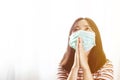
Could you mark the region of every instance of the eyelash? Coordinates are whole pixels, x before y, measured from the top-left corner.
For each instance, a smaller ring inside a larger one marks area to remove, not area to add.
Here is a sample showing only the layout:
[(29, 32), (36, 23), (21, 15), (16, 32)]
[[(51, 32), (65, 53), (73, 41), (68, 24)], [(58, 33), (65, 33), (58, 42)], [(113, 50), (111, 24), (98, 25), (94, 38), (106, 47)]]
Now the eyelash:
[[(77, 29), (73, 29), (73, 33), (74, 32), (78, 30), (80, 29), (75, 28)], [(88, 26), (87, 28), (83, 29), (85, 30), (89, 30)]]
[(90, 29), (88, 28), (84, 29), (86, 30)]

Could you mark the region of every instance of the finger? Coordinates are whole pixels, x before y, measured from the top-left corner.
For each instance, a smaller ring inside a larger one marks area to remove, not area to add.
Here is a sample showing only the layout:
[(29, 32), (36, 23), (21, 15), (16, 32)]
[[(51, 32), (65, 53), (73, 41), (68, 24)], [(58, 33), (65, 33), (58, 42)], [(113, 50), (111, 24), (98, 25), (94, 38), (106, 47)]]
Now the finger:
[(76, 50), (79, 55), (79, 47), (80, 49), (79, 42), (79, 37), (77, 40)]
[(79, 64), (81, 68), (81, 60), (83, 57), (82, 58), (83, 54), (83, 44), (81, 43), (83, 43), (81, 38), (79, 36), (78, 41), (78, 46), (79, 58)]
[(75, 67), (79, 68), (79, 64), (77, 54), (75, 51), (74, 62), (73, 68), (74, 67)]
[(79, 45), (79, 37), (77, 40), (77, 55), (76, 53), (77, 58), (77, 62), (80, 67), (80, 56)]
[(77, 41), (76, 50), (79, 51), (80, 45), (79, 47), (80, 43), (80, 38), (77, 38)]
[(80, 40), (79, 49), (82, 50), (83, 50), (83, 41), (80, 37), (79, 40)]
[(78, 49), (78, 38), (77, 40), (76, 47), (76, 52)]
[(80, 40), (81, 38), (79, 36), (78, 41), (78, 50), (80, 50), (81, 41)]
[(75, 52), (74, 61), (75, 59), (74, 63), (77, 64), (77, 56)]
[(75, 60), (74, 58), (75, 61), (74, 61), (77, 66), (79, 66), (78, 58), (79, 60), (78, 55), (78, 39), (76, 45), (75, 58), (74, 56)]

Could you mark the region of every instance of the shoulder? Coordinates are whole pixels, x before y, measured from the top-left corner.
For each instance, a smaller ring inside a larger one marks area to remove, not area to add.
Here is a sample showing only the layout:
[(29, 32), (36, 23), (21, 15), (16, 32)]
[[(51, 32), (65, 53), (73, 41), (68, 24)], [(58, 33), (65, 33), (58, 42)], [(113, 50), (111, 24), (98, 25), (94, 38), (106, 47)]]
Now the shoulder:
[(98, 71), (99, 73), (99, 74), (98, 78), (101, 79), (109, 80), (113, 80), (113, 65), (111, 61), (107, 59), (106, 63), (104, 64), (102, 68)]
[(111, 62), (108, 58), (105, 64), (104, 64), (102, 68), (113, 68), (112, 60)]
[(106, 72), (110, 73), (109, 72), (112, 73), (113, 73), (113, 66), (112, 61), (111, 61), (107, 59), (106, 63), (101, 67), (99, 71), (103, 73), (103, 72), (108, 73)]

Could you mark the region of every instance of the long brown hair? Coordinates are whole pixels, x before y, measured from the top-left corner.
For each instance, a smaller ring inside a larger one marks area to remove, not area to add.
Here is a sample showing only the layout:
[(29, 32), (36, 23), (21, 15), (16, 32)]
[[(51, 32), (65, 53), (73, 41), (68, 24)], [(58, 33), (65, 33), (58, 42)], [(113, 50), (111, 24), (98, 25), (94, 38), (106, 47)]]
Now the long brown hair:
[[(106, 57), (103, 50), (102, 43), (99, 31), (96, 24), (95, 23), (92, 19), (88, 18), (79, 18), (76, 20), (75, 21), (70, 30), (69, 35), (70, 36), (72, 34), (72, 30), (77, 22), (84, 19), (85, 20), (86, 20), (94, 32), (95, 32), (96, 36), (95, 41), (96, 39), (96, 46), (94, 46), (90, 52), (89, 56), (88, 57), (88, 62), (91, 72), (93, 73), (97, 71), (99, 69), (104, 65), (106, 61)], [(70, 72), (72, 66), (74, 61), (75, 50), (69, 46), (69, 37), (68, 38), (68, 42), (67, 49), (64, 55), (62, 60), (61, 60), (60, 64), (66, 71)]]

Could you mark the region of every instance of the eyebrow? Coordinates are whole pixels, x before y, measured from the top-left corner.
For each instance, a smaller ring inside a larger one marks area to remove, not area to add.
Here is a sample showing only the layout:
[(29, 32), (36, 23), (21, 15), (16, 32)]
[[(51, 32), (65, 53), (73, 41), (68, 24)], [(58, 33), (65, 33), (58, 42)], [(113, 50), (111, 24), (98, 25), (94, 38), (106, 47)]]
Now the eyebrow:
[(75, 26), (74, 28), (79, 28), (79, 26)]
[(78, 26), (74, 26), (72, 29), (72, 30), (77, 29), (80, 27)]
[[(84, 25), (84, 27), (86, 27), (90, 28), (90, 26), (88, 25)], [(74, 26), (73, 29), (76, 28), (81, 28), (78, 26)]]

